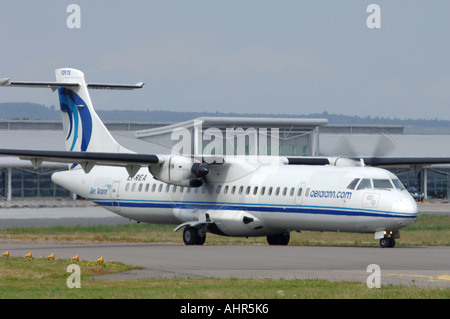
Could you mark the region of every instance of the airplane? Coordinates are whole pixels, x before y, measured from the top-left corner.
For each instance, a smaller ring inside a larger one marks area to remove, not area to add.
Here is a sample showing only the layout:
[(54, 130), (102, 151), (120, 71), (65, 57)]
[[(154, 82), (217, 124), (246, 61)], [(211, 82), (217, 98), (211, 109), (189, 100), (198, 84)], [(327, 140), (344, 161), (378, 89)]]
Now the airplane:
[(69, 170), (52, 173), (52, 182), (114, 213), (138, 222), (176, 225), (175, 231), (183, 229), (183, 242), (187, 245), (204, 245), (208, 232), (220, 235), (245, 237), (266, 236), (269, 245), (288, 245), (291, 231), (318, 231), (364, 233), (373, 233), (382, 248), (395, 247), (395, 239), (400, 238), (400, 230), (414, 222), (418, 215), (418, 205), (396, 176), (380, 166), (405, 165), (424, 165), (450, 162), (450, 158), (427, 158), (377, 157), (355, 158), (327, 157), (243, 156), (194, 157), (189, 155), (169, 154), (141, 154), (133, 152), (120, 145), (112, 136), (96, 113), (89, 95), (89, 89), (111, 89), (126, 90), (141, 89), (145, 84), (141, 82), (131, 85), (105, 84), (86, 84), (83, 72), (73, 68), (60, 68), (55, 71), (57, 82), (28, 82), (12, 81), (8, 78), (0, 79), (0, 86), (50, 88), (58, 92), (65, 136), (66, 151), (0, 149), (0, 155), (17, 157), (30, 161), (36, 170), (44, 161), (69, 163)]

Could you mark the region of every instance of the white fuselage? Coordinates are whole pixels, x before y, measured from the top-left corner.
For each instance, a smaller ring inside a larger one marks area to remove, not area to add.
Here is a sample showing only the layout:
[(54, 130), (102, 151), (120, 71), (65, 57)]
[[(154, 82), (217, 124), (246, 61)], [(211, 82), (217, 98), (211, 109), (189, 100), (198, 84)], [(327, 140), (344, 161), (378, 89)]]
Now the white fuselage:
[[(351, 167), (288, 165), (259, 165), (247, 173), (228, 178), (212, 178), (202, 187), (194, 188), (171, 185), (155, 180), (148, 170), (143, 168), (133, 177), (129, 177), (124, 168), (116, 167), (97, 166), (87, 175), (80, 169), (55, 173), (52, 178), (55, 183), (119, 215), (141, 222), (178, 225), (186, 222), (206, 220), (216, 224), (218, 233), (231, 236), (264, 236), (288, 230), (299, 230), (354, 232), (363, 233), (385, 231), (395, 231), (407, 226), (415, 221), (418, 209), (414, 200), (404, 188), (395, 186), (394, 180), (398, 181), (395, 175), (384, 169), (368, 167)], [(390, 181), (390, 187), (378, 185)]]

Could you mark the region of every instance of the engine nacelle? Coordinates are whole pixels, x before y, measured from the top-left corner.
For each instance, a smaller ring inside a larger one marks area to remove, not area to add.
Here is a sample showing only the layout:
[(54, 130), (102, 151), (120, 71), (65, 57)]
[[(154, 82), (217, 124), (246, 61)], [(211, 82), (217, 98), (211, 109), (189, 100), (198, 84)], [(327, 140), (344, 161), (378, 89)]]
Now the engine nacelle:
[(342, 157), (338, 157), (336, 158), (329, 158), (330, 165), (344, 167), (351, 167), (364, 166), (364, 163), (360, 161), (357, 161), (353, 159)]
[(177, 155), (172, 156), (161, 164), (149, 166), (149, 171), (156, 179), (166, 183), (182, 186), (199, 187), (203, 185), (203, 180), (201, 179), (208, 174), (209, 170), (207, 165), (197, 162), (190, 158)]
[(216, 225), (223, 234), (230, 236), (259, 236), (266, 233), (267, 229), (261, 220), (255, 216), (249, 213), (244, 211), (226, 210), (212, 210), (208, 212), (210, 220)]

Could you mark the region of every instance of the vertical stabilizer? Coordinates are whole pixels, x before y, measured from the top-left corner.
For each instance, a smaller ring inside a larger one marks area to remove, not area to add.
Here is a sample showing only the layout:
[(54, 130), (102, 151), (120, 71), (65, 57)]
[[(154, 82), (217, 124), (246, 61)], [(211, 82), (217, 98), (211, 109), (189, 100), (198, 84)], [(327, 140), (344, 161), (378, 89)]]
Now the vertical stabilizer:
[(78, 85), (62, 85), (58, 89), (59, 98), (65, 136), (66, 149), (69, 151), (103, 152), (120, 153), (132, 153), (118, 144), (107, 129), (96, 113), (93, 107), (88, 90), (88, 86), (85, 81), (83, 72), (72, 68), (63, 68), (55, 70), (57, 83), (72, 84)]

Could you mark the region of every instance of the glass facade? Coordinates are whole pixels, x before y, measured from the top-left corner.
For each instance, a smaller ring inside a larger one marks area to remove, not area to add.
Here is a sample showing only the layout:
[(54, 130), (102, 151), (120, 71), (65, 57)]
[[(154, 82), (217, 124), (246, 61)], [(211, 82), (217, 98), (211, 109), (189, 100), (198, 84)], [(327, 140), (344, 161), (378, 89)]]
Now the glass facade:
[[(450, 180), (450, 170), (443, 168), (436, 168), (428, 167), (426, 169), (427, 191), (427, 198), (432, 199), (448, 199)], [(425, 192), (423, 183), (424, 177), (424, 170), (422, 169), (418, 175), (411, 170), (406, 168), (397, 168), (395, 169), (389, 169), (395, 174), (396, 174), (405, 186), (406, 187), (413, 187), (417, 189), (421, 192)]]
[(0, 170), (0, 199), (5, 198), (6, 198), (6, 170), (4, 169), (2, 170)]
[[(18, 169), (12, 169), (11, 174), (11, 193), (12, 199), (31, 198), (67, 198), (71, 196), (70, 192), (58, 186), (51, 181), (51, 176), (53, 172), (45, 169), (34, 170)], [(7, 198), (7, 169), (2, 169), (0, 172), (0, 198)]]

